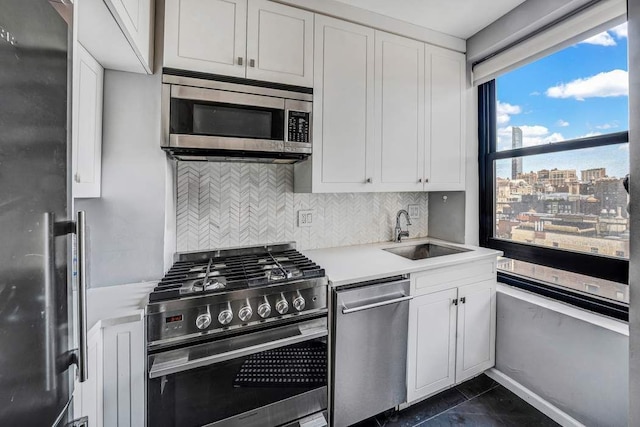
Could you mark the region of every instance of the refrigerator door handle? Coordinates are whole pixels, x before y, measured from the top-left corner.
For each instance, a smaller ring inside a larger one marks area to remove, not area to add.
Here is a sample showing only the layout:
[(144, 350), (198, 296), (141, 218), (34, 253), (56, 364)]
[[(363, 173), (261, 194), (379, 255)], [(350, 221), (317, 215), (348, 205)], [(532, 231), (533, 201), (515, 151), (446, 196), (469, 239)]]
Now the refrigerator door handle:
[(87, 305), (86, 301), (87, 283), (86, 277), (87, 273), (86, 265), (86, 219), (84, 211), (77, 211), (76, 233), (77, 237), (77, 250), (78, 262), (77, 266), (78, 282), (78, 304), (79, 326), (79, 341), (78, 362), (79, 382), (85, 382), (88, 377), (88, 371), (87, 367), (88, 363), (87, 338)]
[(54, 317), (55, 315), (55, 253), (55, 214), (51, 212), (45, 212), (44, 217), (43, 226), (45, 247), (44, 250), (44, 297), (45, 337), (45, 390), (51, 391), (56, 389), (56, 350), (55, 327)]

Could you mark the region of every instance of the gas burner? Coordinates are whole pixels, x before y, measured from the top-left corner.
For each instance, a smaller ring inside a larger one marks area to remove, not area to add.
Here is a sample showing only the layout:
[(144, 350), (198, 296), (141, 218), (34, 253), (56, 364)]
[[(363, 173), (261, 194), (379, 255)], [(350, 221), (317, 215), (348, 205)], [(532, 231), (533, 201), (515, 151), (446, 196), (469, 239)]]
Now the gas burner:
[(182, 253), (176, 255), (174, 264), (150, 295), (150, 302), (174, 300), (189, 297), (234, 292), (244, 289), (252, 289), (316, 278), (323, 278), (325, 274), (323, 269), (294, 249), (296, 244), (286, 243), (274, 245), (226, 249), (210, 251)]
[(150, 295), (147, 307), (148, 325), (148, 339), (151, 346), (175, 346), (177, 342), (197, 341), (239, 332), (245, 328), (257, 329), (316, 316), (327, 316), (327, 288), (328, 282), (323, 269), (295, 249), (295, 243), (283, 243), (272, 245), (176, 254), (174, 264)]
[(193, 290), (198, 292), (205, 291), (221, 289), (225, 288), (225, 284), (219, 281), (218, 279), (210, 277), (206, 279), (206, 283), (204, 280), (195, 282), (192, 287)]

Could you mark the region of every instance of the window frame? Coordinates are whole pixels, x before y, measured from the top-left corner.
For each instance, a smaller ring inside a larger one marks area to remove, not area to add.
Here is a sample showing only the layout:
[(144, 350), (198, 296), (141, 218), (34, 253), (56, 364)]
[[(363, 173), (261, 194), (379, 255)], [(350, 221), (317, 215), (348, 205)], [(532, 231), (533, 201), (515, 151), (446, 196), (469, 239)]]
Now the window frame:
[[(629, 142), (629, 132), (625, 131), (565, 141), (561, 143), (549, 144), (496, 151), (497, 132), (496, 107), (497, 109), (496, 83), (495, 79), (478, 86), (479, 189), (480, 195), (479, 200), (480, 246), (502, 251), (506, 257), (558, 269), (622, 283), (628, 285), (629, 273), (629, 261), (625, 259), (564, 250), (505, 240), (494, 237), (495, 227), (495, 174), (494, 161), (504, 159), (620, 144)], [(513, 274), (499, 271), (499, 281), (593, 311), (624, 320), (628, 320), (628, 305), (604, 298), (593, 296), (568, 288)]]

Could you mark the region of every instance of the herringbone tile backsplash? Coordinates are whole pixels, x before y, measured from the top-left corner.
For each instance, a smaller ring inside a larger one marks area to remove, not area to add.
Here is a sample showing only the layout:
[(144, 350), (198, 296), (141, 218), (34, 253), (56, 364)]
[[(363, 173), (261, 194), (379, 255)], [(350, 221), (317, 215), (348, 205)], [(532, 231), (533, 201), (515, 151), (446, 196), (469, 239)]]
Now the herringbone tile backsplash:
[[(420, 218), (414, 220), (409, 229), (411, 237), (427, 236), (427, 193), (359, 193), (303, 194), (293, 193), (293, 167), (288, 165), (189, 162), (177, 162), (177, 251), (188, 251), (289, 241), (296, 241), (298, 249), (306, 249), (341, 246), (387, 241), (391, 240), (397, 211), (407, 208), (409, 204), (418, 204), (420, 208)], [(305, 209), (313, 209), (313, 227), (297, 227), (297, 211)]]

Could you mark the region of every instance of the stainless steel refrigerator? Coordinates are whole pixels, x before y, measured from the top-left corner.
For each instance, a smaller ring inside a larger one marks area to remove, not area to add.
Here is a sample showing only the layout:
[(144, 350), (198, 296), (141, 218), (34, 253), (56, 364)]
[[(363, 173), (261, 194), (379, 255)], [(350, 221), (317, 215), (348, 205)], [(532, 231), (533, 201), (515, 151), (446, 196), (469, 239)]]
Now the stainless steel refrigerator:
[(71, 33), (72, 8), (69, 0), (0, 0), (0, 426), (42, 426), (65, 425), (70, 419), (73, 387), (78, 361), (84, 359), (75, 349), (73, 336), (80, 330), (73, 323), (72, 318), (86, 319), (86, 315), (73, 316), (70, 266), (72, 233), (81, 230), (71, 219), (70, 143)]

